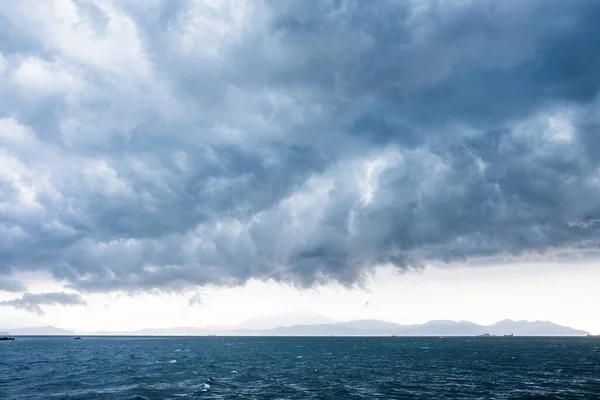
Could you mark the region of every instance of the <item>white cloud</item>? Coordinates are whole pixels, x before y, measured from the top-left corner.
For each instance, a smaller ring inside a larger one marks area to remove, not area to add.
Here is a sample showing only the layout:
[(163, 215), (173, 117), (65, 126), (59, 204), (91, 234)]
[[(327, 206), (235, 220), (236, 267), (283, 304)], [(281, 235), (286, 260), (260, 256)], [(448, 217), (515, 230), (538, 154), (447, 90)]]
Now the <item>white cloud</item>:
[(0, 118), (0, 140), (5, 145), (9, 144), (14, 145), (20, 148), (25, 148), (35, 146), (37, 145), (37, 138), (35, 134), (31, 129), (20, 124), (15, 119), (7, 118)]
[(222, 56), (227, 47), (242, 39), (244, 35), (249, 33), (248, 28), (256, 29), (262, 23), (257, 12), (260, 3), (246, 0), (212, 0), (208, 1), (198, 0), (188, 0), (185, 8), (171, 23), (169, 30), (170, 39), (175, 47), (179, 48), (184, 54), (194, 57), (215, 59)]
[(2, 53), (1, 51), (0, 54), (0, 77), (2, 76), (7, 66), (7, 62)]
[(60, 62), (50, 62), (34, 57), (29, 57), (22, 62), (15, 70), (12, 75), (13, 82), (18, 86), (18, 90), (25, 91), (29, 96), (62, 94), (73, 96), (77, 95), (85, 87), (85, 82), (82, 76), (75, 70)]
[(70, 0), (51, 0), (41, 3), (30, 0), (26, 0), (10, 6), (13, 10), (7, 11), (7, 17), (26, 21), (31, 30), (31, 34), (40, 37), (45, 48), (53, 51), (70, 60), (120, 76), (124, 74), (130, 79), (135, 80), (147, 77), (150, 71), (144, 48), (139, 39), (135, 23), (110, 2), (100, 1), (93, 1), (83, 4)]

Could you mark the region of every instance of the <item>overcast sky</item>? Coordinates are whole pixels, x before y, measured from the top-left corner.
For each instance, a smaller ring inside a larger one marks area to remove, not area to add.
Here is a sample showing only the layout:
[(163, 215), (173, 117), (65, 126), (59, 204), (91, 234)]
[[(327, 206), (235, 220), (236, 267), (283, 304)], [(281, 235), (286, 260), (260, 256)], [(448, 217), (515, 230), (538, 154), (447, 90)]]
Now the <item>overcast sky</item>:
[(600, 24), (600, 3), (586, 0), (372, 0), (249, 0), (121, 1), (23, 0), (0, 4), (0, 324), (48, 322), (74, 328), (120, 328), (237, 322), (245, 316), (298, 308), (317, 310), (335, 319), (370, 317), (406, 322), (445, 318), (491, 322), (504, 318), (550, 319), (599, 332), (590, 304), (598, 304), (600, 217)]

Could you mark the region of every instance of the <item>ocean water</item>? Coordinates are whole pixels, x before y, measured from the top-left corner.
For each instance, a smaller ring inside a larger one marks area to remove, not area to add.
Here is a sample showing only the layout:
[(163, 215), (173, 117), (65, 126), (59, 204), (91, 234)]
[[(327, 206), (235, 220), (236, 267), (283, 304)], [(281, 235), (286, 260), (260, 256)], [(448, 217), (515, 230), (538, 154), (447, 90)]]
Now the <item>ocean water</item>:
[(595, 338), (342, 338), (279, 338), (177, 337), (163, 338), (121, 337), (117, 338), (85, 337), (78, 341), (68, 337), (22, 337), (15, 341), (0, 343), (0, 399), (330, 399), (600, 399), (600, 340)]

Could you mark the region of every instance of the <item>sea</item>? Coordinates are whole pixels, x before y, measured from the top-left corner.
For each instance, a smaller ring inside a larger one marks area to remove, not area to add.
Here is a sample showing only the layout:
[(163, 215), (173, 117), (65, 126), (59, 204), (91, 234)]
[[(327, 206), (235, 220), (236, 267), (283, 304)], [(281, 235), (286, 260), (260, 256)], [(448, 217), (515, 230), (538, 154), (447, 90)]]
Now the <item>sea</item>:
[(80, 341), (69, 337), (19, 337), (14, 341), (0, 342), (0, 399), (20, 400), (39, 399), (367, 399), (600, 399), (600, 338), (535, 338), (513, 337), (412, 338), (400, 337), (371, 338), (359, 337), (83, 337)]

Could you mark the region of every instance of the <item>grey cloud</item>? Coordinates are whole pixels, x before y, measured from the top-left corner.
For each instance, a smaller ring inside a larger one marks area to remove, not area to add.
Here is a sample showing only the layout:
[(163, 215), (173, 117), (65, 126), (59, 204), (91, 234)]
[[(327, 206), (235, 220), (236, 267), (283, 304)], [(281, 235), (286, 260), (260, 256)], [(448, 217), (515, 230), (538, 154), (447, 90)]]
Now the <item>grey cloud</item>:
[(203, 2), (130, 2), (72, 5), (85, 25), (55, 19), (49, 9), (71, 3), (48, 2), (34, 8), (26, 1), (0, 7), (0, 51), (4, 60), (0, 79), (0, 175), (0, 274), (24, 270), (45, 270), (77, 290), (177, 290), (198, 285), (240, 285), (250, 279), (273, 279), (305, 287), (335, 281), (349, 286), (358, 283), (379, 264), (391, 264), (400, 269), (421, 268), (426, 264), (587, 252), (597, 248), (600, 216), (600, 121), (598, 93), (600, 86), (599, 5), (585, 0), (516, 1), (289, 1), (248, 2), (241, 10), (224, 1), (209, 9)]
[(0, 307), (10, 307), (38, 314), (39, 315), (44, 315), (44, 312), (41, 306), (46, 305), (61, 305), (68, 306), (85, 305), (86, 303), (80, 295), (72, 293), (58, 292), (53, 293), (40, 293), (36, 294), (30, 293), (24, 293), (21, 298), (3, 301), (0, 302)]
[(204, 296), (199, 292), (196, 293), (188, 299), (188, 302), (190, 306), (203, 305), (204, 303)]
[(16, 280), (4, 277), (0, 279), (0, 291), (13, 292), (22, 292), (26, 291), (26, 287), (20, 282)]

